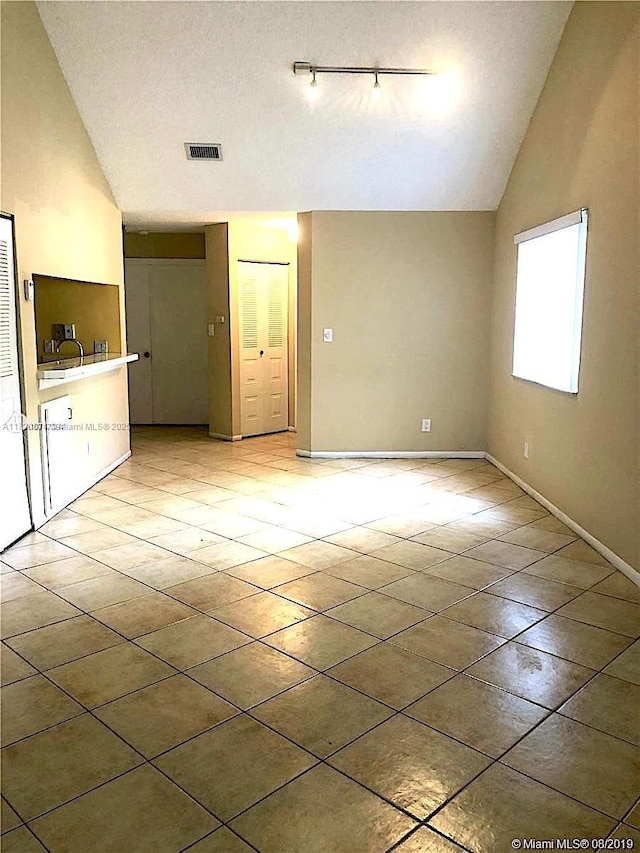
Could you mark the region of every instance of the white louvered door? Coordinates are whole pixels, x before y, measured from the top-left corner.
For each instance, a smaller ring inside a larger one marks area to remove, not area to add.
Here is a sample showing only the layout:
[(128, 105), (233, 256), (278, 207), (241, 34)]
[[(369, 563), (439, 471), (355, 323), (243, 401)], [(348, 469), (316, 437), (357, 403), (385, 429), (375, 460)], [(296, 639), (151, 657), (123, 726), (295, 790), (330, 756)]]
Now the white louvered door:
[(26, 461), (22, 425), (22, 412), (20, 387), (16, 312), (16, 295), (13, 250), (12, 220), (3, 216), (0, 220), (0, 551), (31, 528), (31, 524), (26, 477)]
[(241, 398), (241, 428), (243, 437), (286, 430), (288, 426), (288, 370), (287, 315), (289, 266), (284, 264), (254, 263), (239, 261), (238, 266), (238, 292)]

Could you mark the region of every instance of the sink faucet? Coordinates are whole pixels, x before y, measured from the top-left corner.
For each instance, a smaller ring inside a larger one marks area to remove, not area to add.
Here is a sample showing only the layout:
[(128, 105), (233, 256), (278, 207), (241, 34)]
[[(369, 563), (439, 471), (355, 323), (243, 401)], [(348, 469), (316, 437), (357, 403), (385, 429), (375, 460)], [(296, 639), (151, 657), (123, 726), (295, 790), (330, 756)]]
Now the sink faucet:
[(60, 353), (61, 346), (66, 343), (72, 343), (78, 346), (79, 352), (79, 357), (83, 358), (85, 354), (83, 346), (80, 341), (74, 338), (68, 338), (59, 342), (57, 348), (57, 352)]

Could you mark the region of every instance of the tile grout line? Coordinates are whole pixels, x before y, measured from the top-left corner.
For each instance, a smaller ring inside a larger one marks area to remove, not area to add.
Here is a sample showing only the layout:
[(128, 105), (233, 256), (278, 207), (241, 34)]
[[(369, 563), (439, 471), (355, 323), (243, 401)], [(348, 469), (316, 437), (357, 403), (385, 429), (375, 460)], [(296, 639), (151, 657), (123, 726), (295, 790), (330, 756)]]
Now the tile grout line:
[[(376, 637), (375, 639), (379, 642), (374, 643), (370, 648), (374, 648), (379, 645), (383, 643), (388, 641), (389, 638), (382, 638)], [(264, 641), (266, 637), (271, 636), (269, 635), (265, 635), (265, 637), (256, 638), (252, 637), (249, 634), (251, 641), (256, 642), (262, 642)], [(395, 712), (387, 719), (392, 719), (399, 714), (403, 713), (403, 710), (406, 710), (406, 708), (402, 710), (392, 709)], [(364, 587), (362, 588), (366, 591), (364, 591), (361, 596), (357, 596), (356, 598), (350, 600), (356, 600), (364, 595), (365, 595), (371, 592), (372, 591), (370, 588)], [(326, 609), (332, 609), (330, 608), (326, 608), (325, 611), (317, 611), (311, 616), (307, 617), (307, 619), (313, 618), (316, 615), (323, 614), (321, 615), (326, 615)], [(519, 634), (518, 634), (511, 638), (507, 638), (506, 637), (506, 642), (509, 642), (515, 640)], [(450, 677), (453, 678), (458, 674), (460, 674), (464, 671), (457, 671), (453, 670), (453, 675)], [(125, 641), (128, 642), (133, 643), (135, 644), (134, 640), (138, 638), (134, 638), (128, 639), (130, 638), (125, 638)], [(350, 689), (356, 689), (357, 692), (361, 693), (363, 696), (368, 696), (368, 694), (366, 694), (362, 693), (362, 691), (357, 690), (357, 688), (354, 688), (349, 685), (346, 685), (350, 687)], [(496, 763), (500, 760), (498, 759), (492, 759), (492, 761), (489, 765), (489, 767), (493, 765), (493, 763)], [(241, 713), (248, 715), (246, 716), (250, 716), (248, 709), (247, 711), (243, 711), (241, 708)], [(164, 591), (162, 590), (157, 590), (153, 587), (150, 587), (150, 589), (154, 591), (158, 591), (162, 593), (164, 593)], [(353, 740), (352, 741), (340, 748), (342, 749), (346, 748), (351, 743), (353, 743)], [(281, 693), (274, 695), (280, 695), (285, 692), (289, 689), (292, 689), (290, 688), (285, 688), (285, 690), (281, 691)], [(556, 611), (552, 611), (549, 613), (545, 613), (545, 616), (542, 617), (542, 619), (546, 618), (548, 614), (549, 616), (551, 612), (552, 613)], [(479, 590), (473, 590), (475, 591), (470, 594), (469, 598), (473, 596), (477, 591), (481, 591)], [(365, 733), (362, 733), (354, 739), (355, 740), (357, 740), (359, 736), (360, 737), (364, 736)], [(361, 552), (354, 551), (357, 556), (361, 556)], [(349, 657), (354, 657), (361, 653), (362, 652), (358, 652), (351, 656)], [(399, 537), (401, 538), (405, 541), (408, 541), (408, 538), (404, 537)], [(340, 682), (339, 679), (335, 679), (334, 677), (334, 680), (341, 684), (344, 682)], [(89, 613), (85, 614), (90, 616), (90, 618), (96, 618), (90, 615), (92, 614)], [(215, 695), (219, 695), (217, 694), (215, 694), (215, 692), (210, 690), (211, 689), (207, 688)], [(473, 748), (466, 744), (464, 745), (468, 748)], [(523, 631), (528, 630), (528, 628), (526, 629), (522, 629), (524, 630), (519, 633), (523, 633)], [(122, 697), (118, 697), (114, 700), (110, 700), (113, 701), (117, 701), (117, 698), (121, 698)], [(322, 569), (318, 569), (319, 572), (321, 572), (324, 570)], [(419, 698), (413, 701), (417, 701), (422, 697), (417, 697)], [(331, 674), (326, 677), (332, 678)], [(182, 674), (187, 674), (186, 672), (182, 671)], [(599, 674), (601, 671), (599, 671), (594, 674)], [(327, 618), (334, 618), (336, 617), (332, 617), (328, 616)], [(92, 557), (89, 555), (84, 555), (87, 556), (90, 558)], [(441, 611), (437, 611), (435, 612), (442, 613), (442, 611)], [(314, 541), (323, 541), (317, 539)], [(577, 596), (578, 598), (582, 593), (582, 592)], [(221, 656), (222, 655), (217, 655), (216, 658)], [(41, 672), (39, 670), (37, 671), (41, 673), (39, 674), (44, 674)], [(327, 675), (327, 673), (325, 671), (323, 674)], [(459, 791), (453, 796), (457, 795), (460, 791)], [(430, 616), (427, 616), (426, 619), (430, 618)], [(321, 763), (325, 763), (324, 760), (320, 760), (323, 762)], [(481, 589), (485, 589), (488, 587), (484, 587)], [(624, 650), (619, 653), (620, 654), (622, 654)], [(347, 658), (344, 660), (348, 660), (351, 658)], [(604, 665), (608, 667), (608, 663)], [(427, 728), (431, 728), (433, 727), (427, 726)], [(177, 623), (171, 623), (174, 624), (179, 624), (179, 622)], [(114, 571), (119, 571), (116, 569), (114, 569)], [(162, 630), (162, 628), (158, 629), (156, 630)], [(311, 678), (316, 676), (309, 676)], [(437, 689), (437, 687), (433, 688), (431, 689)], [(275, 696), (271, 697), (269, 698), (275, 698)], [(266, 700), (264, 701), (270, 701), (270, 699)], [(278, 595), (277, 591), (275, 594), (276, 595)], [(265, 725), (264, 723), (260, 723), (260, 724)], [(281, 735), (279, 736), (282, 736), (281, 733), (277, 733)], [(224, 572), (226, 570), (220, 570)], [(201, 613), (204, 611), (198, 611)], [(552, 713), (554, 713), (554, 711), (549, 712)], [(197, 735), (193, 737), (197, 737), (199, 735)], [(296, 742), (292, 741), (290, 742), (294, 743)], [(68, 621), (66, 620), (60, 620), (63, 621)], [(544, 718), (547, 719), (548, 717), (548, 716)], [(211, 730), (212, 729), (208, 729), (207, 731)], [(261, 591), (259, 587), (258, 589), (260, 591)], [(384, 592), (380, 594), (383, 594), (384, 596)], [(274, 632), (272, 633), (278, 633), (276, 632), (278, 631)], [(222, 653), (223, 655), (227, 653)], [(350, 777), (346, 776), (348, 777), (346, 778), (352, 778)], [(393, 806), (396, 808), (397, 808), (397, 806)], [(234, 568), (232, 567), (227, 567), (230, 568)], [(329, 567), (324, 567), (327, 568), (331, 568)], [(487, 585), (490, 586), (491, 586), (491, 584)], [(133, 599), (128, 599), (131, 600), (135, 600)], [(512, 600), (510, 599), (505, 599), (508, 600)], [(531, 606), (529, 605), (524, 605), (527, 606)], [(307, 621), (305, 620), (300, 620), (303, 621)], [(294, 623), (297, 624), (301, 624), (299, 623)], [(45, 626), (40, 626), (43, 627), (47, 627)], [(37, 629), (32, 629), (35, 630), (39, 630)], [(279, 629), (282, 630), (286, 630), (284, 629)], [(396, 636), (394, 635), (389, 635), (392, 636)], [(205, 685), (200, 685), (203, 686), (207, 686)], [(139, 688), (142, 689), (146, 689), (144, 688)], [(504, 689), (502, 688), (497, 688), (500, 689)], [(355, 526), (359, 526), (361, 525), (357, 525)], [(46, 591), (50, 591), (52, 590), (48, 590)], [(250, 596), (248, 597), (252, 597), (254, 596)], [(287, 600), (289, 599), (285, 599), (283, 600)], [(210, 614), (206, 614), (204, 615), (208, 615)], [(190, 618), (192, 617), (188, 617), (186, 618)], [(215, 621), (215, 617), (211, 617), (214, 618)], [(51, 624), (55, 624), (57, 623), (53, 623)], [(398, 632), (396, 633), (400, 633), (402, 632)], [(143, 636), (145, 635), (141, 635), (139, 636)], [(505, 639), (505, 638), (501, 638), (501, 639)], [(474, 663), (476, 662), (478, 661), (474, 661)], [(173, 676), (169, 676), (167, 677), (171, 677)], [(301, 682), (299, 683), (303, 683), (305, 682)], [(577, 689), (581, 689), (583, 688), (579, 688)], [(131, 692), (135, 692), (137, 691), (133, 691)], [(430, 692), (432, 691), (428, 691), (426, 692)], [(128, 695), (130, 694), (126, 694), (124, 695)], [(290, 783), (286, 783), (284, 784), (288, 784)], [(357, 784), (361, 784), (363, 783), (359, 783)], [(276, 555), (273, 556), (277, 556), (277, 553)], [(279, 597), (283, 598), (282, 596)], [(166, 664), (166, 661), (162, 661), (165, 662)], [(468, 665), (471, 666), (472, 664)], [(508, 691), (504, 691), (507, 692), (508, 694)], [(227, 701), (228, 703), (228, 700), (224, 700)], [(372, 729), (368, 730), (371, 731)], [(252, 808), (253, 806), (249, 807)], [(186, 558), (189, 559), (189, 557)], [(516, 572), (512, 573), (515, 574), (515, 573)], [(377, 591), (377, 590), (378, 589), (374, 590)], [(60, 596), (59, 596), (60, 598), (62, 597)], [(91, 711), (88, 712), (91, 713)], [(125, 743), (127, 742), (125, 741), (124, 741)], [(144, 541), (146, 540), (141, 540)], [(235, 540), (230, 540), (233, 541)], [(182, 556), (184, 555), (179, 555)], [(451, 555), (454, 556), (456, 555)], [(445, 558), (448, 559), (450, 558)], [(539, 558), (542, 559), (544, 558)], [(114, 567), (109, 567), (112, 568)], [(120, 573), (123, 574), (125, 573)], [(173, 596), (168, 596), (171, 597)], [(465, 599), (460, 599), (463, 600)], [(532, 623), (535, 624), (537, 623)], [(170, 626), (165, 626), (168, 627)], [(152, 633), (154, 632), (149, 632)], [(18, 635), (13, 635), (16, 636)], [(486, 653), (489, 654), (491, 653)], [(200, 682), (195, 682), (198, 683)], [(586, 682), (589, 683), (591, 682)], [(442, 685), (437, 685), (440, 686)], [(587, 685), (582, 685), (585, 686)], [(426, 695), (428, 694), (423, 694)], [(370, 698), (372, 697), (367, 697)], [(260, 704), (262, 703), (257, 703)], [(413, 703), (408, 703), (411, 704)], [(251, 706), (254, 707), (256, 706)], [(544, 709), (547, 710), (549, 709)], [(221, 724), (216, 724), (219, 725)], [(536, 728), (535, 726), (534, 729)], [(316, 766), (318, 765), (313, 765)], [(304, 771), (307, 772), (309, 771)], [(345, 775), (347, 774), (342, 774)], [(527, 774), (522, 774), (525, 775)], [(266, 795), (269, 796), (271, 795)], [(563, 795), (566, 796), (568, 795)], [(161, 547), (160, 545), (159, 547)], [(81, 551), (80, 553), (82, 553)], [(520, 569), (519, 571), (521, 571)], [(125, 576), (127, 576), (126, 574)], [(598, 583), (597, 581), (596, 583)], [(271, 589), (273, 589), (272, 587)], [(257, 594), (256, 592), (255, 594)], [(241, 598), (240, 600), (242, 600)], [(181, 603), (183, 603), (182, 601)], [(562, 604), (561, 606), (563, 606)], [(558, 607), (557, 609), (559, 609)], [(73, 618), (72, 616), (71, 618)], [(180, 621), (182, 621), (181, 619)], [(337, 621), (339, 621), (338, 619)], [(539, 619), (538, 621), (540, 621)], [(529, 627), (531, 627), (530, 625)], [(359, 630), (361, 630), (360, 628)], [(365, 633), (367, 633), (366, 631)], [(280, 649), (279, 651), (281, 651)], [(286, 652), (285, 654), (287, 654)], [(213, 659), (215, 659), (214, 657)], [(161, 658), (160, 660), (162, 660)], [(180, 671), (179, 669), (178, 671)], [(175, 672), (174, 674), (176, 674)], [(156, 683), (158, 683), (157, 681)], [(379, 701), (378, 699), (377, 701)], [(379, 725), (381, 725), (380, 723)], [(423, 725), (425, 725), (424, 723)], [(173, 748), (175, 748), (174, 746)], [(333, 754), (335, 754), (334, 752)], [(330, 757), (329, 755), (328, 757)], [(331, 766), (330, 764), (329, 766)], [(484, 772), (483, 770), (482, 772)], [(365, 785), (364, 787), (366, 787)], [(579, 800), (578, 802), (580, 802)], [(427, 659), (428, 661), (428, 658)], [(595, 675), (594, 676), (595, 678)]]

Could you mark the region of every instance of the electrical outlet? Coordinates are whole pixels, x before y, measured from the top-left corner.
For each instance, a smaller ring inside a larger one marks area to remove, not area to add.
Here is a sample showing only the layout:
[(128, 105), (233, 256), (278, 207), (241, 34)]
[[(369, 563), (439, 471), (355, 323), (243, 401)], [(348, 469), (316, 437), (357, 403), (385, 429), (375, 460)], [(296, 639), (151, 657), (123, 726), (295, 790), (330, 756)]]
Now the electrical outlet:
[(75, 324), (54, 323), (52, 326), (52, 338), (59, 342), (67, 340), (75, 339)]
[(215, 318), (215, 322), (218, 324), (224, 324), (225, 322), (225, 315), (216, 315)]
[(215, 324), (213, 323), (209, 323), (208, 326), (208, 336), (212, 337), (215, 336)]
[(333, 330), (329, 328), (325, 328), (324, 330), (323, 328), (323, 342), (332, 342), (333, 340)]
[(529, 442), (525, 440), (524, 445), (523, 454), (525, 459), (529, 459)]
[(431, 419), (423, 418), (421, 424), (421, 428), (422, 432), (430, 432), (431, 430)]
[(108, 351), (108, 342), (105, 340), (94, 340), (94, 354), (106, 354)]

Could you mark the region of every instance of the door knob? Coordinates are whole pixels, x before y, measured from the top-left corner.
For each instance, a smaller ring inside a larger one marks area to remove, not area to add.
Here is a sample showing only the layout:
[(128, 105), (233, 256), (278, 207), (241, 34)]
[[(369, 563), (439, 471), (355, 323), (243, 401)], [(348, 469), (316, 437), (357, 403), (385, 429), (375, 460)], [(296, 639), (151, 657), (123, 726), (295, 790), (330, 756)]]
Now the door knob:
[(146, 351), (144, 353), (144, 357), (147, 358), (151, 357), (150, 356), (150, 352)]

